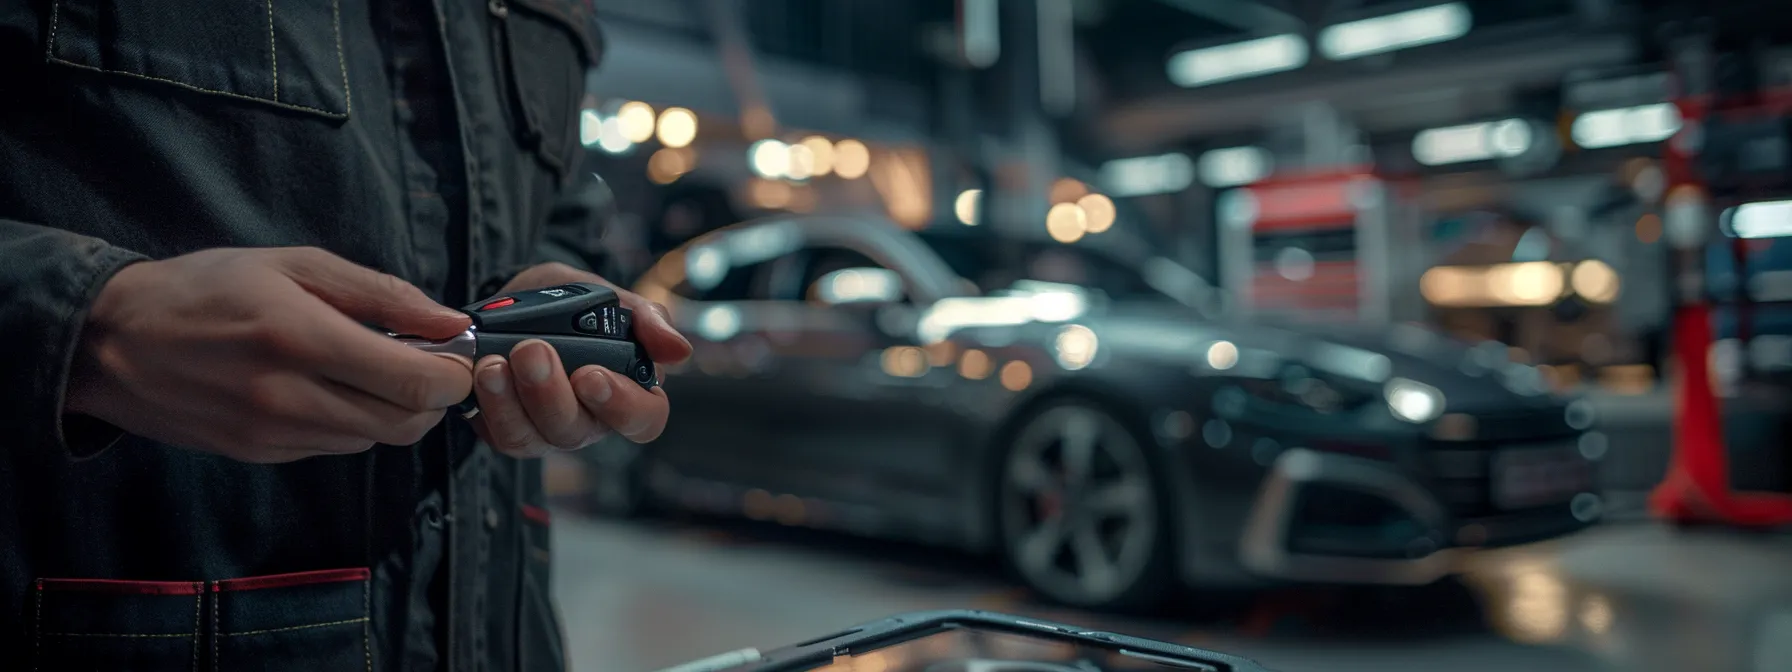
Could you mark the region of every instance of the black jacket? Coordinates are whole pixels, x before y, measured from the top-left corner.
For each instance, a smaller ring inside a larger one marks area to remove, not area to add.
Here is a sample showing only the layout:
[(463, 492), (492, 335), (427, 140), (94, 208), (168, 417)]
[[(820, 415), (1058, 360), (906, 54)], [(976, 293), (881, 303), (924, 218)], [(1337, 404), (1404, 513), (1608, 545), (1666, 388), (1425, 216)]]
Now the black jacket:
[(537, 464), (514, 461), (475, 444), (464, 422), (452, 418), (421, 445), (279, 465), (250, 465), (131, 437), (60, 410), (72, 350), (95, 292), (124, 264), (222, 246), (317, 246), (411, 281), (450, 306), (472, 301), (534, 261), (578, 258), (549, 241), (589, 243), (593, 220), (571, 194), (582, 156), (578, 127), (584, 73), (600, 56), (588, 9), (577, 0), (299, 0), (254, 2), (67, 0), (0, 0), (0, 402), (0, 669), (157, 670), (558, 670), (564, 656), (549, 597), (548, 530)]

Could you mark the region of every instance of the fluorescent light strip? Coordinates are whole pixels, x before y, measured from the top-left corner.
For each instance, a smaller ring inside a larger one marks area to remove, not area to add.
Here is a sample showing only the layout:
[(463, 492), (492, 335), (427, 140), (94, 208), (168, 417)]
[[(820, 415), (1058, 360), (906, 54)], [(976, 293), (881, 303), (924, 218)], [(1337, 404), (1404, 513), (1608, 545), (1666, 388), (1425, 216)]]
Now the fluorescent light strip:
[(1594, 149), (1664, 141), (1675, 134), (1681, 128), (1681, 119), (1677, 108), (1668, 102), (1633, 107), (1587, 112), (1576, 117), (1571, 126), (1571, 137), (1577, 146)]
[(1346, 60), (1448, 41), (1462, 37), (1468, 33), (1473, 23), (1472, 15), (1466, 3), (1456, 2), (1329, 26), (1319, 33), (1319, 50), (1327, 59)]
[(1533, 131), (1528, 123), (1519, 119), (1510, 119), (1497, 122), (1486, 122), (1425, 130), (1415, 135), (1412, 150), (1415, 159), (1423, 165), (1434, 166), (1519, 156), (1530, 149), (1533, 139)]
[(1201, 156), (1198, 163), (1198, 173), (1203, 183), (1211, 187), (1219, 188), (1246, 185), (1262, 179), (1270, 173), (1271, 158), (1267, 150), (1253, 146), (1246, 146), (1211, 150)]
[(1302, 37), (1292, 34), (1284, 34), (1219, 46), (1185, 51), (1172, 55), (1167, 64), (1167, 73), (1172, 82), (1182, 87), (1195, 87), (1297, 69), (1306, 64), (1309, 56), (1308, 46)]
[(1103, 165), (1100, 171), (1100, 178), (1110, 196), (1128, 197), (1181, 191), (1192, 184), (1195, 176), (1194, 162), (1185, 154), (1173, 153), (1162, 155), (1113, 160)]
[(1735, 237), (1749, 239), (1774, 238), (1792, 236), (1792, 201), (1774, 201), (1749, 203), (1738, 206), (1729, 212), (1727, 217), (1729, 229)]

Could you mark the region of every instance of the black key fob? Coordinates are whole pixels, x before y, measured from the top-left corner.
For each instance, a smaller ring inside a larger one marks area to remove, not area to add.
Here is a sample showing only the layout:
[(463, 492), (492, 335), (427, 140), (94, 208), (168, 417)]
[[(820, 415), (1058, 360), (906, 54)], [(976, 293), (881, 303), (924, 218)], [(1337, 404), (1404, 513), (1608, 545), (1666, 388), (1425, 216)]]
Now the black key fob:
[(605, 286), (588, 283), (573, 283), (552, 287), (519, 291), (497, 296), (461, 308), (473, 318), (476, 347), (474, 361), (492, 354), (507, 356), (516, 345), (527, 339), (540, 339), (554, 346), (568, 374), (586, 365), (599, 365), (625, 375), (647, 389), (659, 385), (656, 368), (641, 345), (632, 339), (632, 310), (621, 307), (615, 292)]
[[(461, 308), (472, 318), (473, 326), (460, 336), (438, 342), (409, 336), (395, 336), (418, 349), (464, 356), (475, 362), (490, 354), (507, 357), (515, 346), (528, 339), (544, 340), (555, 348), (568, 375), (586, 365), (598, 365), (622, 374), (648, 390), (659, 384), (657, 368), (632, 333), (632, 311), (622, 307), (614, 291), (605, 286), (589, 283), (575, 283), (501, 294)], [(470, 410), (472, 398), (462, 404)]]

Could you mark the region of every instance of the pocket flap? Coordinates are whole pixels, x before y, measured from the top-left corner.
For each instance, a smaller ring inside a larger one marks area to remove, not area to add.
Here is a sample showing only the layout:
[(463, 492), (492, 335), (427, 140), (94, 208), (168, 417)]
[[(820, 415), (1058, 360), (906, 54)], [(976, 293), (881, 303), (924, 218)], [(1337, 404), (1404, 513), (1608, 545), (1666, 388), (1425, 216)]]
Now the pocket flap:
[(595, 67), (600, 63), (604, 52), (604, 44), (601, 32), (597, 28), (592, 14), (583, 4), (564, 0), (512, 0), (517, 5), (534, 14), (550, 20), (572, 35), (588, 66)]

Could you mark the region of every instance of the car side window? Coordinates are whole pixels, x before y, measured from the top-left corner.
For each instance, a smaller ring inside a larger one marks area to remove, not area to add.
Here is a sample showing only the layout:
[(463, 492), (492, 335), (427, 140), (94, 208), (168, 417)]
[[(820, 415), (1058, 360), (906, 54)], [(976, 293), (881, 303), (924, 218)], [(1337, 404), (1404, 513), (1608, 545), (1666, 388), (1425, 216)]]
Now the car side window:
[(738, 265), (729, 263), (725, 256), (718, 255), (712, 258), (706, 255), (700, 247), (687, 251), (684, 261), (685, 267), (682, 280), (673, 289), (674, 293), (688, 300), (708, 302), (737, 301), (754, 300), (756, 279), (764, 275), (774, 263), (770, 261)]
[(821, 247), (804, 250), (805, 262), (800, 265), (801, 274), (796, 282), (789, 283), (785, 289), (790, 300), (806, 300), (810, 298), (816, 283), (829, 273), (850, 268), (885, 268), (887, 267), (859, 251), (841, 247)]

